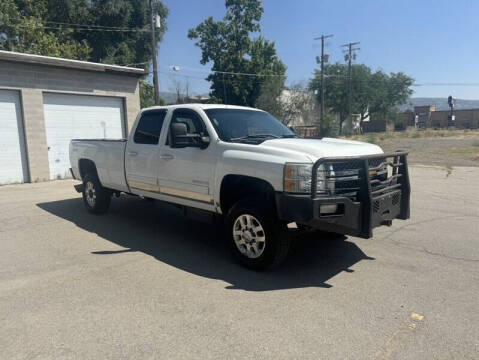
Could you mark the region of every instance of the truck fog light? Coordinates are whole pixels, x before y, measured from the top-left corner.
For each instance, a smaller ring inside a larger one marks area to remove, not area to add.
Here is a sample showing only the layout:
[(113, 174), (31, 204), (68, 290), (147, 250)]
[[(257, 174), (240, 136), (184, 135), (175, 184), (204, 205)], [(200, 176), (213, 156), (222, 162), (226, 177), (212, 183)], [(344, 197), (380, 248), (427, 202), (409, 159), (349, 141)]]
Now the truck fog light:
[(337, 204), (325, 204), (320, 206), (320, 213), (323, 214), (333, 214), (337, 212), (338, 206)]

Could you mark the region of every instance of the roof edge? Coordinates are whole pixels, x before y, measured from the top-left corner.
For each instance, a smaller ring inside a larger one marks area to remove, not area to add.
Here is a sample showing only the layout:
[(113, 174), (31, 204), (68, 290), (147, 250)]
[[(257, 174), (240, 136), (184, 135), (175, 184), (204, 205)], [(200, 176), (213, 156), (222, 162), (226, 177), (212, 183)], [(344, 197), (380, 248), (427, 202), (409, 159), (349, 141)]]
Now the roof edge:
[(122, 66), (99, 63), (76, 60), (54, 57), (39, 55), (22, 53), (0, 50), (0, 60), (25, 63), (29, 63), (53, 66), (67, 68), (71, 68), (90, 71), (107, 72), (126, 73), (132, 75), (141, 76), (145, 74), (144, 69)]

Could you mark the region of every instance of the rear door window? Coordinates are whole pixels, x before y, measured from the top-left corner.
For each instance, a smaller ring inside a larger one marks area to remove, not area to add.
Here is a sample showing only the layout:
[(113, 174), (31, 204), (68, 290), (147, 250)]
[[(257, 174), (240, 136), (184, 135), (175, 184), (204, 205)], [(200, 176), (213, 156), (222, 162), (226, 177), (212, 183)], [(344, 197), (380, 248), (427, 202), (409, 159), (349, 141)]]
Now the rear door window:
[(158, 144), (161, 131), (167, 111), (165, 110), (155, 110), (146, 112), (142, 115), (140, 119), (134, 135), (134, 142), (138, 144), (149, 144), (154, 145)]

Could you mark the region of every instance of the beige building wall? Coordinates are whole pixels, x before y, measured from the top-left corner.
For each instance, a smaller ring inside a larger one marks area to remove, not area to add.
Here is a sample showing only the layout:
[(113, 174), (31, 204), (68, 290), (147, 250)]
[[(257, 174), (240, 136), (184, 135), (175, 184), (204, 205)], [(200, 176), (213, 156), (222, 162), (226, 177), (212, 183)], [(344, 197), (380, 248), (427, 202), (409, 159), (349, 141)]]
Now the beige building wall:
[[(475, 129), (479, 128), (479, 109), (470, 109), (466, 110), (454, 110), (455, 119), (454, 126), (460, 128), (471, 128)], [(436, 111), (431, 113), (431, 119), (432, 127), (447, 127), (447, 120), (450, 113), (448, 109), (443, 111)]]
[(118, 97), (123, 99), (125, 114), (124, 127), (127, 136), (140, 109), (139, 90), (139, 76), (131, 74), (123, 74), (66, 68), (45, 65), (20, 63), (0, 60), (0, 89), (20, 90), (21, 98), (30, 182), (50, 180), (43, 106), (43, 93), (50, 92), (83, 95), (90, 95)]

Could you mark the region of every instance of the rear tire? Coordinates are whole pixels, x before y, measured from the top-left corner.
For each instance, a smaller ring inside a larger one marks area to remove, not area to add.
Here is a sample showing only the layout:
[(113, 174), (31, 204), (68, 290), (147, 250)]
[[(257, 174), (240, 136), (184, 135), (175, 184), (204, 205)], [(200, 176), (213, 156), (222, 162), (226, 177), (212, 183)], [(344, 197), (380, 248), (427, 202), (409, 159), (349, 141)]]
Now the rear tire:
[(85, 175), (83, 179), (83, 190), (82, 194), (84, 203), (86, 208), (90, 213), (97, 214), (101, 214), (107, 212), (111, 201), (111, 191), (103, 187), (100, 183), (96, 174), (90, 174)]
[(287, 256), (290, 246), (291, 240), (285, 230), (285, 224), (280, 221), (277, 217), (274, 207), (259, 197), (249, 198), (239, 201), (229, 210), (225, 220), (225, 232), (228, 237), (232, 254), (235, 259), (242, 265), (250, 269), (257, 270), (264, 270), (275, 266), (281, 263)]

